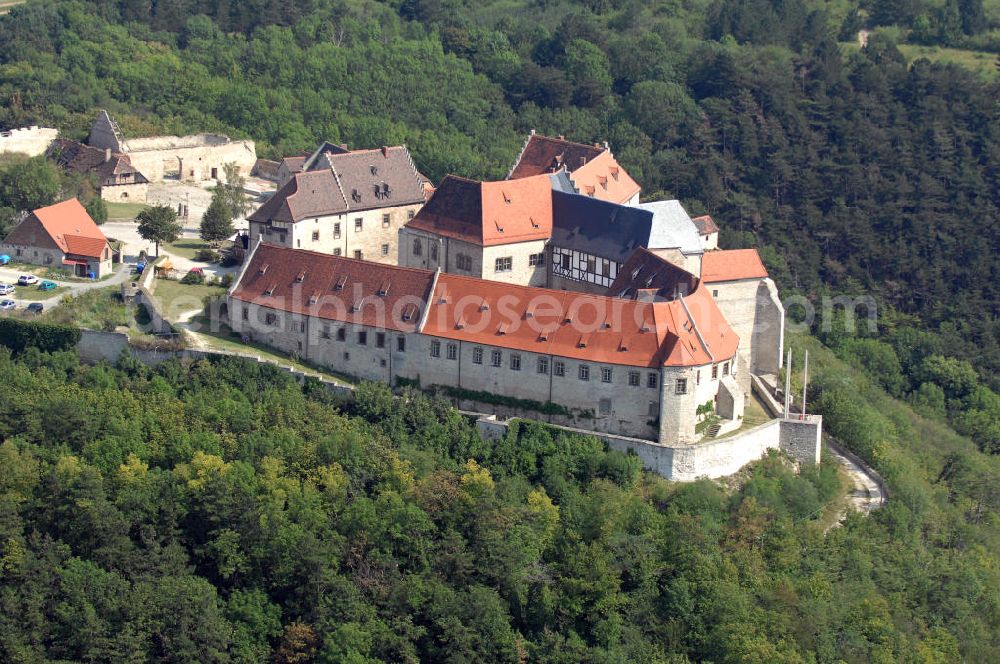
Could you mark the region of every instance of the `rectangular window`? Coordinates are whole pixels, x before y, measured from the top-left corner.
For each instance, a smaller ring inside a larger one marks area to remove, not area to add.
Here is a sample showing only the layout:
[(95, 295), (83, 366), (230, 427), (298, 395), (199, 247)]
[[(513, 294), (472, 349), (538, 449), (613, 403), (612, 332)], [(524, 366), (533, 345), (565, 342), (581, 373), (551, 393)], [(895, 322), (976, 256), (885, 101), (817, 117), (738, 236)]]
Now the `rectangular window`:
[(245, 320), (249, 320), (249, 311), (247, 307), (243, 307), (242, 310), (242, 319)]
[(338, 240), (341, 236), (341, 223), (337, 222), (334, 225), (334, 238)]
[(337, 333), (337, 340), (340, 341), (346, 341), (346, 328), (340, 327), (342, 328), (338, 328)]
[(388, 256), (390, 248), (390, 244), (382, 244), (381, 247), (381, 254), (384, 258), (384, 256)]
[(457, 268), (464, 271), (472, 271), (472, 260), (471, 256), (464, 254), (457, 254), (456, 258)]
[(326, 339), (330, 339), (331, 337), (330, 327), (329, 324), (323, 324), (321, 334), (321, 338)]
[(268, 325), (272, 325), (276, 324), (277, 318), (275, 314), (271, 313), (267, 313), (265, 317), (265, 323)]
[(537, 253), (529, 255), (529, 266), (541, 266), (545, 264), (545, 253)]
[(684, 378), (676, 379), (675, 394), (679, 395), (683, 395), (687, 393), (687, 379)]
[(306, 331), (306, 323), (304, 322), (300, 322), (299, 325), (299, 329), (300, 333), (305, 333)]
[(650, 372), (647, 376), (647, 387), (656, 389), (658, 386), (658, 374), (654, 372)]
[(639, 386), (640, 382), (640, 373), (637, 371), (630, 371), (628, 377), (628, 382), (629, 386)]
[(411, 210), (410, 210), (407, 212), (408, 220), (412, 220), (413, 219), (415, 215), (415, 211)]
[(596, 257), (588, 257), (586, 260), (586, 268), (588, 272), (592, 273), (596, 273)]
[(723, 375), (728, 377), (729, 373), (729, 364), (727, 361), (723, 366)]
[(413, 239), (412, 252), (414, 256), (422, 256), (422, 241), (418, 238)]
[(611, 383), (613, 378), (612, 369), (607, 367), (601, 367), (601, 378), (603, 383)]
[(385, 213), (387, 214), (383, 214), (382, 219), (382, 224), (383, 228), (388, 228), (390, 225), (390, 214)]
[(696, 385), (700, 385), (700, 371), (699, 369), (696, 373)]
[(713, 380), (716, 380), (718, 377), (718, 367), (717, 365), (713, 365), (711, 375)]
[(342, 251), (341, 248), (338, 247), (333, 250), (333, 255), (336, 256), (340, 256), (342, 255)]
[(376, 335), (376, 347), (382, 349), (380, 348), (385, 348), (385, 341), (386, 337), (384, 332), (377, 332)]
[(357, 334), (357, 343), (360, 345), (367, 345), (367, 331), (359, 331)]
[(512, 353), (510, 357), (510, 369), (516, 371), (520, 371), (521, 367), (521, 358), (520, 354)]
[(712, 294), (713, 298), (719, 297), (718, 296), (719, 291), (716, 289), (717, 290), (712, 290)]
[(355, 232), (359, 232), (363, 230), (363, 219), (361, 218), (356, 218), (354, 222)]
[(498, 350), (493, 350), (491, 353), (491, 365), (494, 367), (500, 367), (502, 364), (502, 352)]
[(362, 260), (363, 255), (361, 250), (355, 250), (354, 253), (354, 258), (358, 260)]
[(405, 352), (406, 342), (406, 338), (401, 336), (397, 338), (397, 352)]
[(495, 272), (506, 272), (512, 270), (512, 257), (501, 257), (496, 259), (495, 264)]
[(549, 374), (549, 362), (548, 358), (544, 357), (539, 357), (537, 360), (537, 372), (540, 374)]
[(432, 340), (430, 348), (430, 353), (431, 357), (435, 357), (436, 358), (440, 357), (440, 352), (441, 346), (440, 341)]
[(474, 364), (483, 364), (483, 349), (480, 347), (474, 347), (472, 360)]
[(315, 242), (319, 240), (320, 238), (320, 231), (316, 230), (312, 232), (312, 241)]
[(589, 380), (589, 365), (580, 365), (578, 371), (578, 376), (580, 380), (587, 381)]
[(648, 416), (653, 419), (657, 418), (659, 414), (658, 411), (658, 402), (650, 401), (648, 408)]
[(566, 270), (569, 270), (571, 266), (571, 256), (568, 254), (561, 254), (561, 267)]
[(612, 403), (610, 399), (600, 399), (599, 403), (598, 414), (601, 416), (610, 416), (612, 408)]
[(452, 360), (456, 360), (458, 355), (458, 348), (457, 344), (453, 343), (447, 344), (446, 353), (447, 359)]
[(565, 366), (564, 362), (557, 360), (553, 362), (553, 376), (563, 377), (565, 374)]

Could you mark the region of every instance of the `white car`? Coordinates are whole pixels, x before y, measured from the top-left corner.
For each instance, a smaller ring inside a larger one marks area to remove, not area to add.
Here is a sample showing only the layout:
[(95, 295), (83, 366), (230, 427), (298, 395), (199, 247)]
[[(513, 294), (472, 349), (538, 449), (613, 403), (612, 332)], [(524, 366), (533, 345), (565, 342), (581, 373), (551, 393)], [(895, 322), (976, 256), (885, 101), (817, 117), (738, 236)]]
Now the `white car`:
[(10, 284), (0, 283), (0, 295), (12, 295), (15, 291), (15, 286)]
[(21, 275), (18, 280), (18, 285), (32, 285), (38, 283), (39, 280), (37, 276), (28, 274), (30, 275)]
[(10, 299), (4, 299), (0, 301), (0, 310), (10, 310), (15, 309), (16, 305), (15, 301)]

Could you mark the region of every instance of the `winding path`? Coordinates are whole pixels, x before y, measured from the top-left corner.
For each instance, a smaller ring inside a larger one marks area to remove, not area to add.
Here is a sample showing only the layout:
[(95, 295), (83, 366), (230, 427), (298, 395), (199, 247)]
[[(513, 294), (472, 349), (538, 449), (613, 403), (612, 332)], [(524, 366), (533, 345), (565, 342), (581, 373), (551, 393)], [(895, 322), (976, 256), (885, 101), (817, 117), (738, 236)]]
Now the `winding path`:
[(884, 488), (884, 484), (879, 475), (859, 458), (828, 436), (824, 435), (824, 442), (831, 455), (845, 470), (853, 482), (853, 488), (848, 496), (848, 502), (838, 519), (831, 527), (839, 526), (846, 517), (848, 510), (853, 509), (866, 516), (886, 503), (888, 498)]

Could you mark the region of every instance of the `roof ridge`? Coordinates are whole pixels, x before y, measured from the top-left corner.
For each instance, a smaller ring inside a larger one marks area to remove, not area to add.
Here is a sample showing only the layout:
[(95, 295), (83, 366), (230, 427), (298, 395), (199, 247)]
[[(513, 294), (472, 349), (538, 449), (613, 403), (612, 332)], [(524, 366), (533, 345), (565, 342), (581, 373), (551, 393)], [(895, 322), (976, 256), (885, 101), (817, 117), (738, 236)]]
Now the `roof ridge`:
[(597, 150), (601, 152), (610, 152), (610, 147), (600, 146), (570, 140), (563, 138), (546, 136), (539, 134), (533, 134), (528, 139), (537, 138), (541, 140), (546, 140), (555, 143), (562, 143)]
[(342, 261), (356, 263), (363, 263), (378, 268), (385, 268), (396, 271), (417, 273), (422, 274), (430, 274), (434, 272), (428, 269), (396, 265), (387, 263), (379, 263), (372, 261), (346, 256), (339, 256), (322, 252), (305, 249), (289, 247), (260, 240), (259, 246), (263, 247), (275, 249), (285, 252), (294, 252), (307, 254), (337, 261)]
[(351, 209), (351, 205), (346, 196), (344, 192), (339, 173), (337, 171), (332, 162), (333, 161), (328, 160), (329, 165), (338, 189), (348, 211), (352, 210)]

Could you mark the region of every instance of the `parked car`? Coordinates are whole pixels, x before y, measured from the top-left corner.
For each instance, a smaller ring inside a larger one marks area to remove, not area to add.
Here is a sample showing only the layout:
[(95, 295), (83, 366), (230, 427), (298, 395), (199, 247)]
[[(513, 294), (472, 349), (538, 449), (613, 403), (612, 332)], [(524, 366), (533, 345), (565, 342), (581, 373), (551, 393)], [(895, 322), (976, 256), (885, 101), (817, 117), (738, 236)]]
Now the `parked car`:
[(9, 263), (11, 259), (9, 255), (4, 254), (0, 254), (0, 265), (6, 265)]
[(53, 290), (57, 288), (57, 284), (55, 282), (48, 280), (43, 280), (39, 285), (39, 290), (45, 291), (49, 291)]
[(10, 284), (0, 283), (0, 295), (12, 295), (15, 291), (15, 286)]
[(16, 304), (14, 300), (8, 299), (0, 300), (0, 310), (11, 310), (16, 308)]
[(37, 276), (31, 275), (21, 275), (18, 280), (18, 285), (32, 285), (38, 283), (39, 280)]
[(32, 302), (27, 306), (26, 311), (30, 313), (38, 314), (42, 312), (44, 308), (42, 303), (38, 302)]

